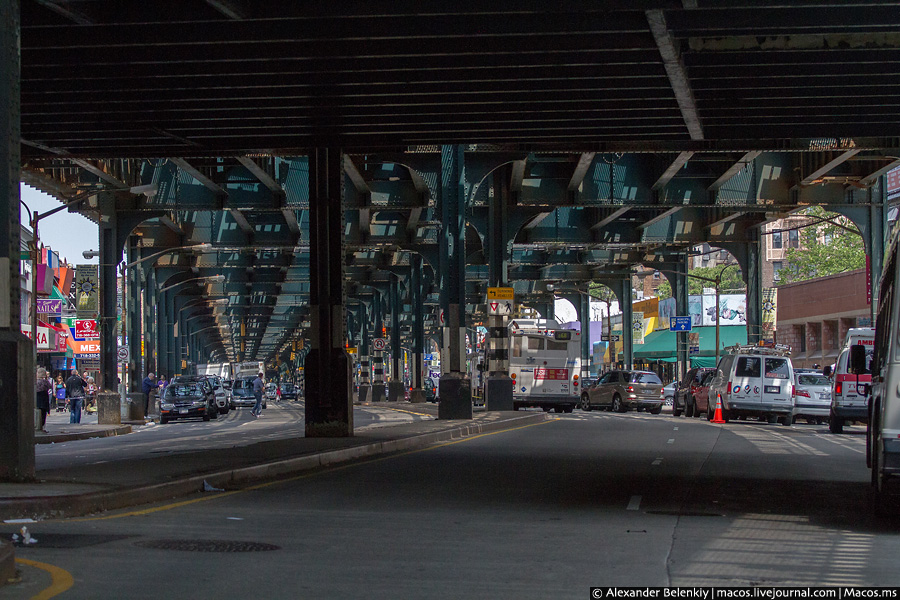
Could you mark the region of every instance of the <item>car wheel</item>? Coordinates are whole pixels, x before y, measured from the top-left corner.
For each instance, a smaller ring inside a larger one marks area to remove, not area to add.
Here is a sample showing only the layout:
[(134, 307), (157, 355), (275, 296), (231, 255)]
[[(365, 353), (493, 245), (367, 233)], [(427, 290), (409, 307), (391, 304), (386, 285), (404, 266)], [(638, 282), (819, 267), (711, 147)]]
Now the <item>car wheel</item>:
[(648, 411), (649, 412), (652, 414), (656, 415), (661, 414), (662, 410), (662, 406), (660, 406)]
[(567, 406), (564, 408), (564, 412), (567, 413), (572, 413), (574, 409), (574, 406)]
[(210, 421), (211, 418), (209, 414), (207, 413), (205, 413), (202, 417), (203, 421), (206, 422)]
[(679, 409), (675, 408), (674, 403), (673, 405), (673, 416), (678, 417), (682, 415), (682, 411)]
[(710, 411), (709, 410), (703, 411), (700, 410), (697, 404), (695, 398), (692, 403), (692, 406), (693, 414), (695, 418), (700, 418), (700, 416), (704, 411), (708, 416)]
[(686, 402), (685, 412), (685, 416), (689, 418), (695, 416), (694, 411), (694, 405), (693, 398), (691, 398), (689, 402)]
[(622, 403), (620, 396), (617, 393), (613, 398), (611, 408), (613, 412), (621, 413), (625, 412), (625, 408)]
[(170, 420), (166, 417), (160, 417), (160, 419), (159, 423), (162, 424), (167, 424), (169, 421)]
[(787, 426), (791, 426), (793, 423), (793, 417), (790, 415), (785, 415), (787, 416), (780, 417), (779, 420), (782, 425)]
[(584, 393), (581, 397), (581, 409), (585, 411), (591, 411), (591, 407), (588, 394)]
[(829, 429), (831, 433), (836, 434), (842, 434), (843, 430), (844, 420), (836, 416), (832, 413), (830, 417)]
[(213, 409), (207, 411), (207, 415), (208, 415), (210, 419), (217, 419), (218, 417), (218, 409), (217, 407), (213, 407)]

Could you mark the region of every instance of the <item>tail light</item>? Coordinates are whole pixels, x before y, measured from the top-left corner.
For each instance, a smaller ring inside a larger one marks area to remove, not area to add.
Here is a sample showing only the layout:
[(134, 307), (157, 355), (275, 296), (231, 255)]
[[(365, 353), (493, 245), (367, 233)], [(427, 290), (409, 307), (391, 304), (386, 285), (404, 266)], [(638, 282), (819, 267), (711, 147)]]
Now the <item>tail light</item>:
[(516, 374), (515, 372), (511, 374), (511, 378), (515, 383), (516, 378)]
[(811, 397), (809, 393), (805, 390), (799, 389), (794, 389), (793, 394), (795, 396), (800, 396), (809, 398)]
[(578, 381), (576, 380), (574, 381), (573, 382), (573, 387), (578, 387)]
[(630, 385), (629, 384), (626, 388), (626, 391), (631, 392), (635, 391), (634, 390), (634, 386)]
[(732, 383), (733, 382), (729, 381), (727, 386), (726, 393), (727, 394), (731, 392), (732, 387)]
[(836, 382), (835, 387), (835, 395), (841, 395), (842, 393), (842, 382), (838, 381), (840, 382)]

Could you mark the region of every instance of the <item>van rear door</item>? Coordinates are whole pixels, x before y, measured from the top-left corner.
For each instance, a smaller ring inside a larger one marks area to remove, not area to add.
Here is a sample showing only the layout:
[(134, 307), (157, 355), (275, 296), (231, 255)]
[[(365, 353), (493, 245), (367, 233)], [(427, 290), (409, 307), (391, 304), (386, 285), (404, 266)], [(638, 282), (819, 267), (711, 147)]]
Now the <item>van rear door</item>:
[(780, 357), (764, 357), (762, 404), (776, 409), (781, 409), (780, 412), (791, 412), (793, 408), (792, 389), (792, 377), (790, 361), (786, 358)]
[(738, 355), (735, 360), (734, 377), (731, 383), (730, 396), (730, 401), (742, 409), (753, 410), (759, 408), (762, 398), (761, 376), (762, 370), (762, 357), (750, 355)]

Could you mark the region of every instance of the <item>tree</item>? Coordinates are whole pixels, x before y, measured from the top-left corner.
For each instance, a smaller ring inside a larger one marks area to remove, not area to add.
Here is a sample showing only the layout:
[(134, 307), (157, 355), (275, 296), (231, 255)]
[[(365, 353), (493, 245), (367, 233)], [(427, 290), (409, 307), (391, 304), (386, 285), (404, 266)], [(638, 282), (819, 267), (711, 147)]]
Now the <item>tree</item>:
[(812, 207), (800, 213), (812, 218), (811, 224), (800, 230), (800, 247), (787, 249), (783, 268), (779, 273), (779, 284), (791, 283), (835, 274), (865, 267), (865, 250), (862, 238), (855, 226), (845, 217), (836, 213), (827, 212), (820, 207)]
[[(688, 271), (688, 287), (689, 295), (701, 295), (704, 288), (715, 288), (714, 279), (727, 267), (729, 268), (722, 277), (719, 288), (721, 293), (745, 292), (746, 288), (742, 276), (740, 268), (726, 265), (719, 265), (712, 267), (701, 267)], [(658, 288), (658, 296), (661, 300), (672, 297), (672, 289), (667, 279)]]

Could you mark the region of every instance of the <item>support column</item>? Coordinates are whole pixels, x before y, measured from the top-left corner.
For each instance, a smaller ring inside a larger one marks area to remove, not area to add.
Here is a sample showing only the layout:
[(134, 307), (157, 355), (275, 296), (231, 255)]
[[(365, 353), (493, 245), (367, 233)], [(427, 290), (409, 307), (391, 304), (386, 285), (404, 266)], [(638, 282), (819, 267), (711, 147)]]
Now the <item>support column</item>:
[(442, 361), (444, 375), (440, 378), (438, 419), (471, 419), (473, 415), (470, 382), (466, 375), (465, 348), (466, 319), (465, 308), (465, 203), (464, 158), (463, 146), (447, 145), (441, 148), (441, 214), (443, 226), (440, 246), (441, 284), (441, 307), (444, 312), (443, 344)]
[(0, 146), (0, 213), (4, 218), (0, 222), (0, 354), (3, 358), (0, 362), (0, 480), (15, 481), (33, 480), (35, 474), (34, 433), (34, 414), (35, 350), (30, 340), (20, 332), (20, 191), (20, 38), (19, 2), (8, 2), (0, 14), (0, 135), (4, 141)]
[[(761, 256), (764, 256), (759, 233), (759, 228), (754, 228), (746, 232), (750, 240), (747, 244), (747, 285), (746, 312), (748, 336), (748, 344), (757, 345), (763, 337), (762, 330), (762, 263)], [(721, 309), (717, 306), (717, 311)]]
[(358, 402), (368, 402), (371, 396), (369, 342), (369, 322), (370, 316), (366, 304), (360, 300), (360, 343), (359, 347), (360, 369), (360, 382), (358, 396)]
[(413, 321), (412, 328), (412, 367), (411, 371), (412, 377), (410, 397), (410, 403), (424, 402), (426, 398), (423, 387), (424, 381), (424, 309), (422, 299), (422, 255), (413, 252), (411, 256), (410, 285), (410, 295)]
[[(126, 335), (128, 340), (130, 359), (128, 366), (128, 375), (126, 380), (128, 393), (139, 393), (141, 389), (141, 383), (145, 372), (141, 352), (142, 320), (143, 314), (140, 309), (142, 285), (140, 279), (142, 270), (136, 266), (126, 270), (127, 317), (126, 321), (127, 327)], [(130, 263), (138, 259), (137, 236), (131, 236), (126, 258), (126, 262)]]
[[(381, 402), (385, 400), (384, 372), (384, 365), (383, 350), (375, 349), (372, 355), (373, 372), (371, 394), (372, 402)], [(379, 292), (376, 292), (374, 296), (374, 338), (382, 338), (384, 321), (383, 312), (383, 301)]]
[(311, 152), (309, 159), (310, 181), (310, 277), (311, 349), (305, 360), (306, 392), (306, 437), (348, 437), (353, 435), (353, 415), (349, 356), (344, 348), (345, 332), (344, 246), (343, 239), (344, 214), (342, 205), (344, 177), (341, 151), (336, 148), (317, 148)]
[(617, 282), (615, 291), (618, 298), (620, 307), (622, 314), (622, 333), (623, 355), (624, 369), (633, 369), (633, 327), (632, 322), (633, 318), (632, 291), (631, 281), (628, 277)]
[(403, 381), (401, 363), (402, 354), (400, 324), (400, 313), (402, 309), (400, 297), (400, 282), (398, 277), (392, 277), (389, 289), (389, 293), (391, 309), (391, 334), (390, 339), (392, 360), (388, 399), (392, 402), (397, 402), (405, 399), (405, 385)]
[(117, 265), (121, 262), (123, 246), (118, 242), (121, 236), (116, 209), (114, 196), (109, 193), (101, 193), (97, 201), (100, 210), (99, 243), (100, 262), (99, 271), (99, 313), (98, 317), (100, 333), (100, 391), (97, 395), (98, 424), (121, 424), (121, 397), (118, 392), (117, 369), (118, 324), (117, 313)]
[(159, 370), (159, 350), (158, 341), (159, 337), (158, 308), (158, 294), (152, 292), (157, 288), (156, 270), (145, 266), (142, 270), (142, 279), (144, 283), (143, 298), (144, 312), (143, 316), (145, 336), (145, 363), (144, 372), (158, 374)]
[[(687, 253), (681, 261), (661, 265), (661, 271), (669, 282), (675, 299), (675, 310), (676, 316), (689, 316), (689, 283), (687, 275), (689, 265)], [(676, 380), (682, 380), (690, 368), (688, 332), (677, 332), (676, 337)]]
[[(487, 317), (488, 325), (488, 351), (486, 356), (488, 373), (485, 385), (485, 407), (487, 411), (513, 410), (513, 382), (509, 375), (509, 336), (506, 315), (491, 315)], [(508, 287), (508, 237), (506, 229), (510, 188), (511, 168), (502, 168), (494, 175), (493, 184), (494, 193), (489, 205), (487, 246), (489, 269), (488, 279), (490, 287)]]
[(581, 334), (581, 360), (579, 378), (583, 379), (590, 376), (592, 349), (590, 338), (590, 297), (588, 293), (579, 294)]

